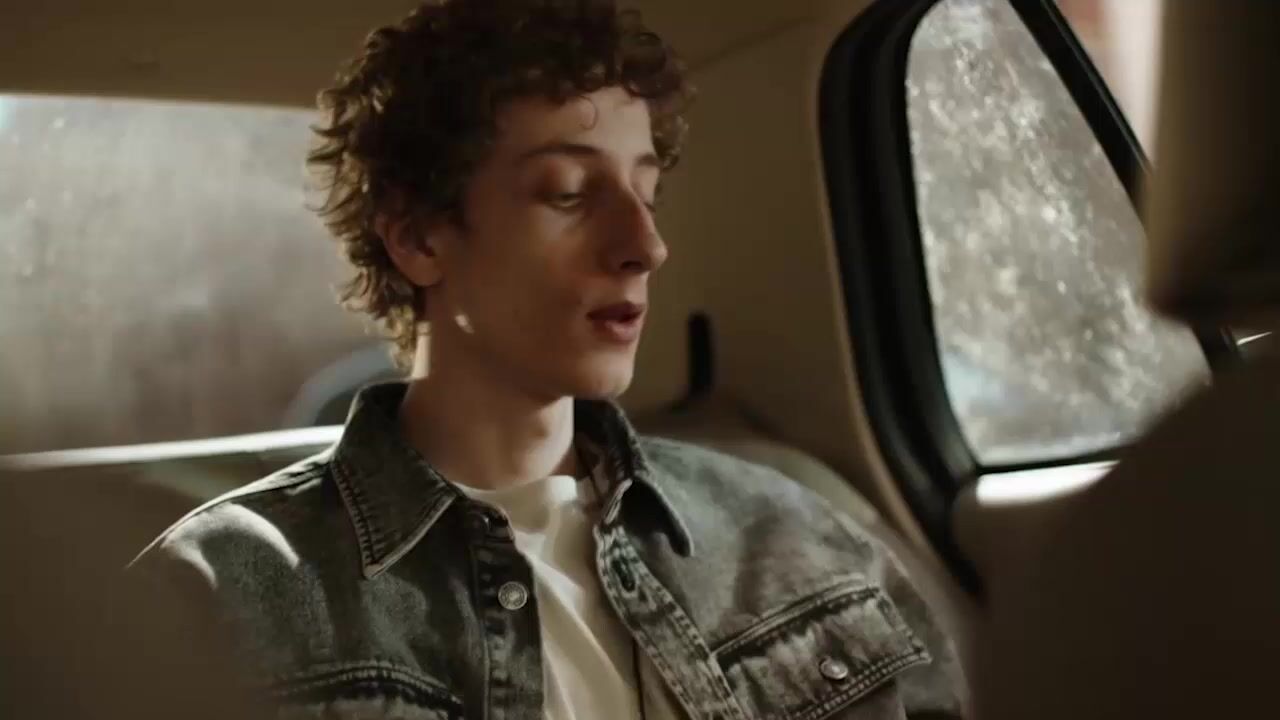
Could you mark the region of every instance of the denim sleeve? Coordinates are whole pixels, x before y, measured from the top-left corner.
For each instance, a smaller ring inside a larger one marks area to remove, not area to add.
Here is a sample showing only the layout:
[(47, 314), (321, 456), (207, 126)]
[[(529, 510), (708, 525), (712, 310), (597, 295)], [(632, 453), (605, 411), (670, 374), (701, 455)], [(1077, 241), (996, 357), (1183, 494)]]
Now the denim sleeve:
[(162, 546), (153, 546), (124, 568), (122, 586), (136, 614), (147, 619), (139, 631), (148, 636), (149, 664), (156, 669), (156, 683), (182, 686), (186, 698), (200, 698), (198, 707), (176, 707), (160, 693), (153, 699), (156, 712), (171, 710), (169, 717), (267, 718), (269, 714), (260, 702), (252, 698), (248, 680), (240, 670), (223, 612), (217, 606), (211, 578), (189, 559)]
[(842, 524), (856, 539), (873, 546), (875, 559), (867, 569), (868, 577), (882, 586), (888, 594), (912, 631), (925, 643), (932, 658), (931, 663), (906, 669), (898, 677), (898, 688), (907, 718), (922, 720), (958, 719), (964, 717), (968, 699), (968, 691), (962, 668), (952, 639), (939, 622), (937, 613), (926, 601), (915, 582), (908, 575), (901, 561), (885, 543), (871, 535), (842, 514), (836, 512)]

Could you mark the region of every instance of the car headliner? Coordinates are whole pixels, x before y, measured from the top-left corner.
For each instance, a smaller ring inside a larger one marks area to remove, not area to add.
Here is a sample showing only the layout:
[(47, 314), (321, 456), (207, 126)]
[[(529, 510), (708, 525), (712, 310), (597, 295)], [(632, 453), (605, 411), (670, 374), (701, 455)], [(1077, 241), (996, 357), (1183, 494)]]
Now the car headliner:
[[(103, 0), (67, 0), (54, 3), (5, 3), (0, 12), (0, 93), (128, 96), (308, 106), (345, 58), (352, 56), (369, 30), (398, 18), (416, 4), (411, 0), (373, 0), (357, 3), (334, 0), (273, 0), (268, 3), (232, 0), (210, 3), (171, 3), (161, 0), (122, 3)], [(813, 15), (824, 4), (822, 0), (696, 0), (641, 0), (633, 5), (643, 11), (649, 24), (669, 38), (693, 68), (703, 66), (739, 47)]]

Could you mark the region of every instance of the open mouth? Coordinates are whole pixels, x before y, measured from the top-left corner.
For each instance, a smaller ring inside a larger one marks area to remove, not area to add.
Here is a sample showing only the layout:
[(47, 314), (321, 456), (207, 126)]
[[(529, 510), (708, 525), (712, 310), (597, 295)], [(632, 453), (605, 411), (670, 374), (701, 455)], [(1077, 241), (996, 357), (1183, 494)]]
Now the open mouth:
[(623, 344), (634, 343), (639, 337), (645, 313), (645, 306), (633, 303), (618, 303), (591, 312), (588, 316), (597, 334), (607, 341)]

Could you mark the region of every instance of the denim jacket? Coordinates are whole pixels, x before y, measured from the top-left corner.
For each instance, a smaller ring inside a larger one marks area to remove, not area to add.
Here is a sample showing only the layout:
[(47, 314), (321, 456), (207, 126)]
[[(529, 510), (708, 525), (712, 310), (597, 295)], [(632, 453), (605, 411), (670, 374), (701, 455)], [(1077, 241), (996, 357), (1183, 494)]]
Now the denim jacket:
[[(131, 570), (181, 590), (190, 603), (210, 608), (235, 647), (238, 669), (283, 717), (530, 720), (543, 716), (542, 655), (533, 579), (500, 512), (466, 497), (402, 439), (395, 417), (406, 386), (388, 383), (361, 392), (339, 442), (328, 450), (204, 505), (162, 534), (132, 563)], [(669, 699), (692, 720), (793, 719), (874, 720), (909, 717), (958, 717), (960, 688), (954, 652), (896, 562), (877, 543), (805, 488), (769, 469), (689, 444), (638, 436), (615, 404), (579, 400), (575, 406), (576, 429), (602, 450), (613, 483), (595, 531), (597, 570), (604, 594), (665, 686)]]

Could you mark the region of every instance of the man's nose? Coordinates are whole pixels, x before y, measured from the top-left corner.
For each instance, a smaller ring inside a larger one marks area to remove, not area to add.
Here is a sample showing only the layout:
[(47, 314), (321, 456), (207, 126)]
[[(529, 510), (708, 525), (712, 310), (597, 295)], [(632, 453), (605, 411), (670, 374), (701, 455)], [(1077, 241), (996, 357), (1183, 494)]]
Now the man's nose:
[(609, 262), (610, 270), (636, 274), (653, 272), (664, 264), (668, 256), (668, 250), (657, 229), (652, 211), (648, 208), (642, 198), (633, 192), (627, 192), (619, 199), (610, 231), (612, 238)]

